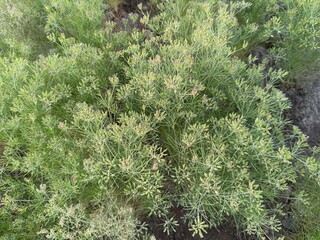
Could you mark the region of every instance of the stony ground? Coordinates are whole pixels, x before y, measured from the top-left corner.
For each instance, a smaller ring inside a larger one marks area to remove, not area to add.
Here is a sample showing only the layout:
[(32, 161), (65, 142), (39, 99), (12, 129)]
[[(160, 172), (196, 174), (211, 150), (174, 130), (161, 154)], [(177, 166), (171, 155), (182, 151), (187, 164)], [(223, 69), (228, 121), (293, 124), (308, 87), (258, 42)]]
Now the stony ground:
[(304, 134), (308, 136), (309, 144), (312, 146), (319, 146), (320, 142), (320, 71), (315, 70), (297, 77), (295, 85), (290, 89), (287, 92), (288, 97), (291, 99), (293, 106), (290, 114), (293, 121), (295, 125), (296, 125), (302, 130)]

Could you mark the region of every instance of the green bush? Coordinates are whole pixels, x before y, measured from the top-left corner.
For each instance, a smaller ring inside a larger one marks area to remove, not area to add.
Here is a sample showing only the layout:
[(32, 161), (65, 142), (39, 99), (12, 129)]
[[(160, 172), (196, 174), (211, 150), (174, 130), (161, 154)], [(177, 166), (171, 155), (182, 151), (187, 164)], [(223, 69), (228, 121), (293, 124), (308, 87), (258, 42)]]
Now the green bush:
[[(208, 227), (214, 227), (231, 218), (236, 222), (239, 230), (262, 238), (270, 229), (279, 231), (280, 223), (277, 217), (283, 211), (275, 199), (302, 173), (317, 177), (319, 167), (315, 159), (303, 157), (303, 148), (308, 145), (297, 127), (289, 134), (284, 132), (291, 125), (282, 115), (291, 105), (282, 93), (274, 85), (286, 77), (286, 71), (270, 69), (265, 75), (264, 65), (251, 65), (254, 59), (250, 56), (245, 62), (235, 57), (235, 53), (246, 48), (246, 32), (241, 32), (240, 14), (250, 10), (250, 4), (242, 3), (225, 4), (221, 1), (164, 1), (158, 4), (159, 14), (151, 19), (146, 12), (140, 20), (145, 27), (141, 29), (134, 28), (129, 31), (114, 31), (114, 23), (108, 21), (103, 29), (101, 22), (103, 7), (101, 1), (83, 1), (46, 0), (23, 4), (45, 18), (47, 23), (38, 27), (48, 38), (50, 50), (42, 56), (23, 54), (19, 46), (26, 41), (15, 35), (15, 46), (4, 52), (1, 58), (0, 89), (0, 144), (5, 147), (1, 162), (1, 185), (0, 232), (4, 239), (139, 239), (148, 235), (141, 220), (146, 217), (157, 217), (162, 221), (164, 230), (169, 233), (179, 227), (178, 222), (184, 221), (195, 235), (204, 236)], [(178, 220), (173, 209), (182, 208), (185, 214)], [(249, 24), (246, 31), (254, 33), (254, 26)], [(15, 34), (8, 25), (3, 32)], [(36, 47), (41, 46), (31, 38)], [(21, 21), (14, 18), (13, 23)]]
[[(316, 240), (320, 238), (320, 228), (319, 221), (320, 223), (320, 218), (319, 214), (320, 210), (319, 193), (320, 189), (319, 185), (310, 179), (306, 178), (298, 184), (298, 190), (295, 197), (296, 199), (294, 206), (294, 216), (296, 232), (294, 235), (293, 239), (298, 240)], [(302, 195), (304, 200), (305, 201), (300, 201)]]
[(48, 35), (53, 34), (58, 36), (62, 32), (69, 37), (73, 37), (83, 43), (87, 43), (94, 44), (96, 39), (96, 33), (100, 31), (102, 26), (101, 22), (103, 11), (103, 5), (101, 0), (82, 1), (49, 0), (45, 7), (47, 14), (47, 23), (45, 28)]
[(6, 56), (13, 55), (17, 57), (30, 57), (46, 53), (50, 47), (50, 44), (46, 37), (44, 27), (46, 15), (44, 13), (42, 1), (35, 1), (29, 0), (23, 1), (15, 0), (11, 1), (5, 0), (0, 0), (0, 7), (1, 11), (0, 18), (1, 27), (0, 32), (0, 56)]
[(290, 79), (297, 75), (310, 70), (319, 66), (320, 32), (319, 28), (320, 20), (320, 2), (316, 0), (304, 0), (300, 1), (290, 0), (277, 1), (279, 0), (265, 1), (248, 0), (251, 6), (244, 11), (237, 15), (241, 26), (237, 39), (248, 42), (249, 46), (253, 49), (262, 45), (267, 46), (270, 50), (270, 58), (289, 73)]

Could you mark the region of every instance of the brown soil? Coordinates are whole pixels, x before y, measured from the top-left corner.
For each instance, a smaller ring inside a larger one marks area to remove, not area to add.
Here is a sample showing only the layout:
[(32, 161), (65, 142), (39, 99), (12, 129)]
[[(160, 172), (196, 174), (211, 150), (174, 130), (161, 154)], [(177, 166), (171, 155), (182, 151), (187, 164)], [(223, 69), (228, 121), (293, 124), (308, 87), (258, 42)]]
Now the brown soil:
[(148, 219), (147, 221), (149, 228), (149, 233), (155, 236), (157, 240), (201, 240), (199, 239), (206, 240), (215, 240), (213, 239), (222, 240), (238, 240), (241, 238), (237, 234), (237, 229), (233, 223), (226, 224), (228, 223), (222, 225), (217, 228), (208, 229), (206, 233), (202, 239), (199, 235), (193, 236), (192, 237), (192, 233), (189, 229), (188, 225), (181, 220), (178, 219), (179, 226), (175, 230), (175, 232), (172, 231), (169, 236), (163, 230), (163, 222), (159, 219), (154, 218), (152, 219)]
[[(154, 16), (157, 11), (156, 7), (146, 0), (132, 0), (128, 1), (124, 1), (115, 9), (107, 9), (105, 12), (104, 21), (103, 25), (107, 21), (112, 21), (116, 23), (114, 30), (115, 32), (122, 31), (130, 31), (135, 28), (140, 29), (145, 29), (146, 26), (141, 23), (140, 20), (143, 16), (143, 14), (147, 14), (151, 17)], [(129, 17), (130, 14), (136, 14), (138, 15), (138, 19), (134, 22), (131, 21)], [(142, 6), (142, 10), (138, 8), (138, 4)]]
[(311, 146), (320, 146), (320, 81), (320, 71), (316, 71), (312, 73), (304, 76), (304, 75), (297, 77), (296, 83), (290, 88), (286, 92), (287, 96), (288, 96), (292, 103), (292, 108), (289, 114), (294, 124), (300, 128), (304, 134), (308, 136), (308, 141)]

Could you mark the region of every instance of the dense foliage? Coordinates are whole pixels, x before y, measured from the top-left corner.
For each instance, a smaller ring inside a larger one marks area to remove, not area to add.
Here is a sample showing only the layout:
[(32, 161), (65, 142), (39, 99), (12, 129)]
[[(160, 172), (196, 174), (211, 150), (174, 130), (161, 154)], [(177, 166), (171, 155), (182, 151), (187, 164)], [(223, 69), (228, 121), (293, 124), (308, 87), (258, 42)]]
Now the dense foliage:
[[(101, 0), (60, 0), (14, 1), (0, 0), (0, 67), (0, 149), (3, 153), (0, 162), (1, 185), (0, 234), (5, 239), (146, 239), (154, 237), (146, 231), (147, 225), (141, 221), (155, 216), (162, 222), (164, 231), (170, 235), (183, 221), (195, 235), (204, 236), (208, 228), (217, 226), (224, 221), (235, 221), (238, 230), (261, 238), (270, 232), (279, 230), (281, 226), (278, 216), (282, 214), (282, 207), (276, 198), (302, 175), (320, 182), (319, 163), (312, 157), (305, 157), (303, 153), (307, 146), (305, 137), (284, 118), (284, 112), (291, 106), (288, 100), (276, 85), (301, 69), (299, 57), (305, 57), (313, 64), (319, 51), (320, 4), (316, 1), (238, 1), (196, 1), (182, 0), (157, 2), (157, 14), (152, 18), (142, 6), (122, 20), (122, 25), (103, 17), (104, 10), (111, 12), (110, 4), (103, 4)], [(257, 58), (249, 52), (263, 44), (268, 44), (268, 63), (256, 64)], [(184, 209), (182, 218), (176, 216), (176, 209)], [(119, 8), (113, 0), (111, 6)]]

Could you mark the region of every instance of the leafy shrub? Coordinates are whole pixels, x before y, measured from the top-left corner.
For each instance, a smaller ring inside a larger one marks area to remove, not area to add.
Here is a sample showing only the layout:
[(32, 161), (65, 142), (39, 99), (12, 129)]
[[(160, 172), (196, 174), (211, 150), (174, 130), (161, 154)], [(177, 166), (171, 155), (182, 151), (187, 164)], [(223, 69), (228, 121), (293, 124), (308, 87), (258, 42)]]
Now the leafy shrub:
[(256, 46), (265, 45), (270, 49), (270, 56), (272, 60), (276, 62), (284, 69), (288, 71), (290, 78), (292, 78), (304, 71), (309, 71), (319, 65), (319, 40), (320, 2), (316, 0), (306, 1), (285, 0), (281, 1), (276, 0), (270, 1), (250, 1), (251, 6), (239, 15), (238, 13), (241, 30), (239, 36), (242, 41), (247, 41), (253, 50)]
[[(319, 221), (320, 223), (319, 214), (320, 209), (319, 196), (319, 189), (320, 191), (319, 185), (310, 179), (306, 178), (298, 184), (298, 190), (295, 197), (297, 198), (294, 205), (295, 213), (294, 218), (295, 222), (296, 232), (293, 238), (297, 240), (303, 239), (310, 240), (314, 240), (319, 239), (320, 235), (320, 228)], [(302, 198), (300, 197), (303, 196), (304, 201), (298, 201)]]
[(46, 30), (47, 34), (53, 34), (57, 33), (58, 35), (62, 32), (66, 34), (69, 37), (73, 37), (83, 43), (88, 43), (93, 44), (95, 41), (95, 34), (99, 31), (101, 31), (101, 22), (103, 10), (103, 6), (102, 1), (98, 0), (88, 1), (74, 1), (54, 0), (50, 0), (46, 6), (47, 18)]
[(28, 0), (24, 1), (14, 0), (15, 1), (0, 0), (0, 7), (1, 11), (0, 18), (1, 27), (0, 32), (0, 52), (1, 56), (6, 56), (14, 54), (15, 56), (30, 57), (40, 54), (45, 54), (50, 47), (44, 31), (45, 15), (43, 9), (42, 1), (32, 1)]
[[(165, 232), (171, 233), (183, 219), (194, 235), (204, 236), (208, 227), (213, 227), (230, 218), (234, 219), (239, 229), (261, 237), (270, 229), (279, 230), (280, 224), (276, 217), (282, 210), (275, 198), (302, 173), (317, 174), (318, 166), (313, 158), (305, 159), (301, 153), (307, 142), (296, 127), (290, 135), (283, 132), (290, 124), (282, 116), (290, 106), (288, 99), (273, 85), (287, 75), (283, 70), (269, 70), (266, 76), (264, 66), (251, 65), (252, 57), (245, 62), (233, 56), (239, 49), (246, 47), (236, 40), (241, 26), (235, 17), (250, 6), (244, 3), (225, 4), (221, 1), (165, 1), (158, 4), (159, 14), (150, 20), (147, 13), (140, 20), (146, 28), (113, 32), (114, 23), (108, 22), (105, 29), (101, 29), (102, 5), (100, 1), (72, 1), (50, 0), (37, 2), (47, 19), (44, 30), (54, 48), (46, 55), (30, 61), (15, 48), (9, 49), (18, 54), (2, 56), (1, 60), (0, 91), (0, 141), (5, 147), (1, 163), (2, 182), (1, 187), (0, 232), (5, 238), (30, 239), (38, 238), (49, 239), (132, 239), (148, 236), (139, 220), (144, 216), (156, 216), (162, 220)], [(172, 209), (182, 207), (185, 213), (182, 219), (177, 219)]]

